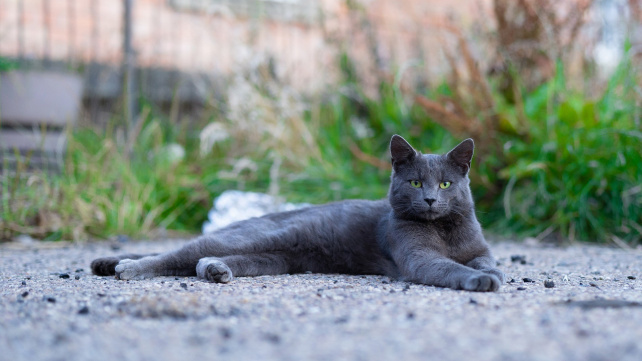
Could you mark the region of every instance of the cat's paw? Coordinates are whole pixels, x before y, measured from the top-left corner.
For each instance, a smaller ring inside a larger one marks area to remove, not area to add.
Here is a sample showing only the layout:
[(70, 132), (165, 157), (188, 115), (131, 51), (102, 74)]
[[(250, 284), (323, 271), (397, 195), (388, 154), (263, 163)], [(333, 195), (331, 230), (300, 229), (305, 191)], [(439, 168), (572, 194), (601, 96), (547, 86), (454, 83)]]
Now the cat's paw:
[(498, 269), (494, 268), (490, 268), (492, 269), (483, 269), (481, 270), (482, 272), (494, 275), (499, 279), (500, 283), (500, 285), (505, 283), (506, 277), (504, 273)]
[(102, 258), (99, 258), (92, 261), (90, 266), (93, 274), (100, 276), (111, 276), (115, 275), (115, 266), (119, 263), (119, 259), (115, 257), (106, 257)]
[(206, 280), (210, 282), (225, 283), (232, 281), (233, 277), (231, 269), (222, 261), (218, 259), (212, 258), (204, 258), (200, 259), (197, 265), (197, 276)]
[(463, 285), (463, 289), (469, 291), (482, 292), (486, 292), (497, 291), (501, 285), (500, 281), (498, 277), (492, 274), (484, 273), (472, 275), (465, 281)]
[(146, 278), (142, 271), (142, 267), (140, 266), (139, 261), (130, 259), (123, 259), (116, 265), (115, 270), (115, 275), (117, 279), (124, 280), (138, 280)]

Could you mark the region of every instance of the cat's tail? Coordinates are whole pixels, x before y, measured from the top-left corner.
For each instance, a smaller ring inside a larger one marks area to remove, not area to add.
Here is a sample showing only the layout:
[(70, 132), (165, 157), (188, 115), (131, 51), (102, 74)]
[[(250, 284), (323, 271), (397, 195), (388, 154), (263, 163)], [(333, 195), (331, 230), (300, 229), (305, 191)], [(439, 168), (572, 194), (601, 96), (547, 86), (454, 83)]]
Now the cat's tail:
[(132, 259), (134, 260), (149, 256), (154, 256), (158, 254), (156, 253), (152, 254), (125, 254), (117, 256), (98, 258), (92, 261), (90, 266), (93, 274), (100, 276), (115, 276), (115, 267), (121, 260), (126, 259)]

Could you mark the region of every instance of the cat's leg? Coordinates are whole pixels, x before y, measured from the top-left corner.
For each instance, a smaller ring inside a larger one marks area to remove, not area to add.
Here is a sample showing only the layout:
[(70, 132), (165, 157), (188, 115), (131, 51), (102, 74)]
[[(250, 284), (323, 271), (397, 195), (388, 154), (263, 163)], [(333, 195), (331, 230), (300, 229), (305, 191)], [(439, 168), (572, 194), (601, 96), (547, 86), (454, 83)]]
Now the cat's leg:
[(100, 276), (112, 276), (116, 274), (115, 267), (120, 261), (124, 259), (131, 259), (136, 260), (144, 257), (158, 255), (155, 253), (153, 254), (147, 254), (143, 255), (139, 254), (125, 254), (116, 256), (99, 258), (92, 261), (90, 267), (93, 273), (94, 274)]
[(224, 255), (224, 246), (217, 239), (210, 236), (204, 236), (187, 243), (177, 250), (137, 259), (123, 259), (116, 265), (115, 270), (116, 278), (124, 280), (143, 279), (152, 278), (158, 276), (196, 276), (196, 265), (199, 259), (209, 256)]
[(194, 250), (184, 248), (174, 251), (152, 256), (145, 257), (138, 259), (123, 259), (115, 266), (115, 272), (116, 278), (123, 280), (135, 280), (146, 279), (161, 276), (196, 276), (195, 267), (200, 257), (194, 254)]
[(264, 253), (262, 254), (256, 254), (236, 255), (221, 257), (209, 257), (201, 258), (196, 267), (197, 276), (211, 282), (227, 283), (231, 281), (235, 275), (240, 277), (247, 276), (272, 275), (288, 273), (290, 268), (289, 264), (284, 256), (280, 254), (270, 253)]
[(458, 263), (435, 252), (418, 252), (407, 253), (405, 257), (395, 258), (404, 280), (429, 285), (454, 289), (481, 292), (496, 291), (501, 284), (499, 279), (495, 274), (486, 273)]
[(477, 270), (490, 274), (495, 275), (499, 280), (502, 285), (505, 281), (505, 274), (501, 271), (495, 267), (496, 263), (495, 259), (489, 255), (483, 255), (475, 258), (467, 263), (466, 262), (466, 266), (470, 267)]

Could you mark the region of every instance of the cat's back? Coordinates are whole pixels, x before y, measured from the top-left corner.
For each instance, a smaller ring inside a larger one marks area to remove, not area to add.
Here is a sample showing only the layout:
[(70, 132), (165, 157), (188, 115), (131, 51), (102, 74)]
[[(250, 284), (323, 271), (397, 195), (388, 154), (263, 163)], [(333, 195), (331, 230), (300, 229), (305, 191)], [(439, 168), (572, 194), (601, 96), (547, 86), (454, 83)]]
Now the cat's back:
[(365, 222), (366, 223), (377, 222), (386, 214), (390, 211), (390, 206), (388, 200), (362, 200), (356, 199), (333, 202), (321, 205), (316, 205), (293, 211), (269, 214), (260, 218), (266, 221), (272, 222), (280, 226), (284, 226), (300, 224), (325, 224), (338, 227), (347, 226), (354, 226), (359, 223)]
[(345, 234), (344, 229), (367, 228), (374, 229), (379, 221), (390, 211), (390, 206), (387, 200), (345, 200), (319, 205), (315, 205), (295, 210), (269, 214), (234, 223), (215, 232), (215, 233), (233, 236), (251, 233), (275, 233), (279, 234), (300, 231), (296, 233), (304, 231), (309, 234), (324, 234), (328, 233), (338, 235)]

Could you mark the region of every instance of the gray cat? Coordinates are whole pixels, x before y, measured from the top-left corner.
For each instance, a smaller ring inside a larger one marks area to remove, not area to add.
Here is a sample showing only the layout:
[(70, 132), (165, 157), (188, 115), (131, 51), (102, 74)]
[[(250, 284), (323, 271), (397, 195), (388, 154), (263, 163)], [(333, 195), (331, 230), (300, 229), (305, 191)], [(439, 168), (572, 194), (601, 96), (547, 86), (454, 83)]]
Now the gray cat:
[(495, 263), (475, 215), (468, 177), (474, 146), (472, 139), (465, 140), (445, 155), (423, 154), (417, 151), (400, 136), (394, 135), (391, 140), (392, 175), (388, 198), (376, 201), (350, 200), (268, 215), (239, 222), (193, 240), (178, 250), (160, 254), (146, 255), (127, 255), (95, 259), (90, 266), (96, 275), (113, 275), (124, 280), (149, 278), (157, 276), (195, 276), (213, 282), (231, 282), (234, 276), (252, 276), (307, 272), (320, 273), (375, 274), (416, 283), (472, 291), (496, 291), (505, 279), (503, 273), (495, 268)]

